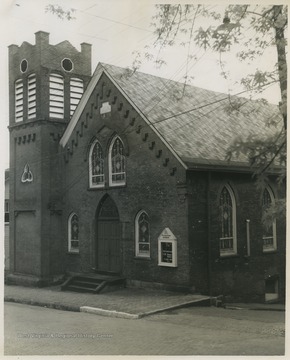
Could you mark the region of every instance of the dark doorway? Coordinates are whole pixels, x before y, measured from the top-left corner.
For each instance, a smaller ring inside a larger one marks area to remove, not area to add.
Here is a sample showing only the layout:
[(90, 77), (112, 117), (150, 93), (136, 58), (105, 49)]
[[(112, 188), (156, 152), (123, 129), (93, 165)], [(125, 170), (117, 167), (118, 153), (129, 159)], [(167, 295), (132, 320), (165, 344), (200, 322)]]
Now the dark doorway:
[(116, 273), (121, 273), (121, 253), (120, 255), (121, 247), (121, 229), (118, 210), (113, 200), (108, 196), (104, 200), (101, 204), (100, 208), (97, 215), (97, 232), (96, 230), (97, 238), (97, 257), (96, 255), (97, 263), (97, 269), (100, 271)]

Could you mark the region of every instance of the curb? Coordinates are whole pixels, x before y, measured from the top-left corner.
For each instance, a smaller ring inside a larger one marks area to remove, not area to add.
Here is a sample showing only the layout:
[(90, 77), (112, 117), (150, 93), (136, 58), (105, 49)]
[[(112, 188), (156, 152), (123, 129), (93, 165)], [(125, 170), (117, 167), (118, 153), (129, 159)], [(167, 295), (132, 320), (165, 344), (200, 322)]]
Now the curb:
[(27, 305), (38, 306), (53, 309), (68, 311), (76, 312), (80, 312), (80, 308), (79, 306), (71, 305), (66, 305), (58, 303), (48, 303), (35, 300), (19, 299), (17, 299), (9, 297), (4, 297), (4, 302), (7, 302), (18, 303)]
[(193, 306), (197, 305), (202, 306), (206, 306), (202, 303), (209, 302), (210, 300), (210, 298), (206, 297), (202, 299), (194, 300), (179, 304), (170, 306), (168, 307), (154, 310), (144, 313), (139, 314), (139, 318), (156, 314), (157, 313), (173, 310), (181, 308), (184, 308)]
[(101, 315), (111, 317), (121, 318), (132, 319), (139, 319), (140, 317), (140, 315), (127, 313), (123, 312), (119, 312), (115, 310), (108, 310), (86, 306), (81, 306), (80, 308), (80, 312), (83, 312), (97, 315)]

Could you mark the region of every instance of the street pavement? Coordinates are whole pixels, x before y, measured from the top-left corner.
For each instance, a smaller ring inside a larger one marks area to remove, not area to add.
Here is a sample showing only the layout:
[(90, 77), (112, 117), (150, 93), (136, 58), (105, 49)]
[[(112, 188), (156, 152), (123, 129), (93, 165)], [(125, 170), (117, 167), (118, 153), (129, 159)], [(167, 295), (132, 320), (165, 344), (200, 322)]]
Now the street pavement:
[(163, 312), (133, 320), (129, 319), (108, 317), (78, 312), (72, 312), (27, 305), (5, 302), (4, 327), (5, 355), (151, 355), (258, 355), (263, 356), (284, 354), (285, 338), (285, 313), (281, 311), (254, 311), (247, 309), (238, 310), (210, 307), (197, 307), (181, 308)]

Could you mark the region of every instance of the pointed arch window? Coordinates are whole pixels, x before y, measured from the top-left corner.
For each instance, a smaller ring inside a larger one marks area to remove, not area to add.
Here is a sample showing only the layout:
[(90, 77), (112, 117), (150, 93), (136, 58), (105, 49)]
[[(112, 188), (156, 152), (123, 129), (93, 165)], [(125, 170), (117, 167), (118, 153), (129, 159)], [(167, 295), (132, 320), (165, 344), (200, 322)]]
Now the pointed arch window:
[(112, 141), (109, 150), (109, 182), (110, 186), (114, 186), (125, 185), (126, 183), (126, 178), (125, 163), (124, 146), (122, 141), (117, 135)]
[(68, 223), (68, 251), (72, 253), (78, 253), (79, 251), (79, 221), (78, 216), (74, 213), (73, 213), (69, 216)]
[[(263, 226), (263, 250), (264, 252), (273, 251), (277, 249), (276, 228), (276, 220), (275, 218), (270, 226)], [(272, 190), (268, 187), (266, 187), (263, 192), (262, 203), (262, 211), (264, 216), (266, 212), (269, 208), (269, 207), (275, 203), (275, 198)]]
[(136, 257), (146, 257), (146, 258), (150, 257), (150, 229), (149, 218), (147, 214), (144, 210), (141, 210), (137, 215), (135, 221), (135, 233), (136, 249), (135, 253)]
[(103, 187), (105, 183), (104, 166), (104, 156), (102, 148), (98, 140), (95, 140), (91, 147), (90, 151), (89, 160), (89, 169), (90, 187), (95, 188), (99, 187)]
[(221, 192), (219, 201), (220, 217), (220, 255), (222, 256), (233, 255), (237, 253), (237, 246), (236, 223), (236, 204), (234, 194), (231, 188), (227, 185), (223, 187)]

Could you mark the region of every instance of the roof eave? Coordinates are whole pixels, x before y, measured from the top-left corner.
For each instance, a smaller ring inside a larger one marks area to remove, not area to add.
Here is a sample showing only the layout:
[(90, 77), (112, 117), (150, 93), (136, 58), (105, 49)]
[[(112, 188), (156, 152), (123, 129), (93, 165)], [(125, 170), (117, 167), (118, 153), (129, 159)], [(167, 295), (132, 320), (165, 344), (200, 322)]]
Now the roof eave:
[[(250, 173), (254, 173), (256, 169), (256, 168), (252, 167), (248, 164), (243, 162), (229, 162), (231, 163), (226, 162), (210, 161), (209, 159), (208, 163), (197, 162), (186, 160), (185, 162), (187, 166), (189, 171), (206, 171), (223, 172)], [(283, 167), (276, 166), (267, 171), (267, 174), (272, 175), (279, 175), (283, 169)]]

